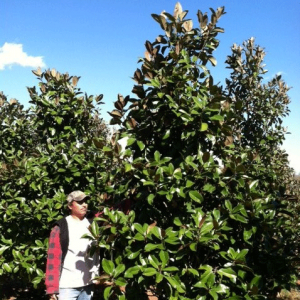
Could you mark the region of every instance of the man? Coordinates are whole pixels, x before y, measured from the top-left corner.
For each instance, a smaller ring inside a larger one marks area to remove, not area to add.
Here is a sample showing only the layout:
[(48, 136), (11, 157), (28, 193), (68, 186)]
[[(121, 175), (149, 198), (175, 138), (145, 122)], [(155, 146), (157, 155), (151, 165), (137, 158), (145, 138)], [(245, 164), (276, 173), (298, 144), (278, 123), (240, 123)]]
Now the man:
[(81, 238), (84, 234), (89, 233), (88, 227), (91, 225), (85, 216), (88, 208), (87, 200), (88, 196), (81, 191), (74, 191), (67, 196), (68, 207), (70, 211), (70, 215), (56, 222), (50, 234), (45, 284), (46, 284), (46, 293), (50, 295), (50, 299), (56, 299), (59, 293), (59, 300), (90, 300), (93, 294), (92, 289), (93, 289), (92, 278), (98, 275), (99, 263), (99, 256), (95, 253), (93, 257), (90, 257), (88, 251), (91, 244), (90, 240)]

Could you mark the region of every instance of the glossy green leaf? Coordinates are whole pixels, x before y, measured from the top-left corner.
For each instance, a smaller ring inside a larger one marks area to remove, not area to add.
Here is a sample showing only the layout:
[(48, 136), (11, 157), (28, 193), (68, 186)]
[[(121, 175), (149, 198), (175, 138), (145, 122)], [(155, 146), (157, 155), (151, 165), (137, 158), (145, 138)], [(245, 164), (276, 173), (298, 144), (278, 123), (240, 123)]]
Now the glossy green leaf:
[(155, 282), (158, 283), (159, 283), (163, 280), (164, 276), (160, 273), (156, 273), (156, 277)]
[(152, 276), (156, 274), (157, 272), (154, 268), (150, 267), (151, 268), (145, 268), (143, 272), (143, 275), (149, 277), (147, 276)]
[(189, 195), (193, 201), (194, 200), (196, 202), (201, 203), (203, 201), (203, 197), (199, 192), (194, 190), (195, 191), (191, 191), (190, 190)]
[(4, 263), (2, 266), (6, 272), (11, 273), (12, 271), (12, 269), (8, 263)]
[(155, 249), (160, 248), (160, 244), (155, 244), (149, 243), (144, 247), (146, 248), (144, 248), (146, 252), (150, 252)]
[(112, 275), (113, 275), (113, 272), (115, 267), (113, 262), (108, 260), (104, 258), (102, 260), (102, 265), (103, 269), (107, 274)]
[(236, 278), (237, 276), (234, 270), (230, 268), (224, 268), (220, 269), (217, 271), (219, 275), (227, 277), (233, 280), (233, 282), (236, 282)]
[(182, 287), (179, 281), (174, 277), (172, 277), (166, 276), (165, 278), (167, 279), (172, 286), (174, 288), (180, 293), (184, 293), (185, 291)]
[(224, 117), (220, 115), (215, 115), (211, 117), (210, 116), (210, 120), (215, 121), (223, 121), (224, 119)]
[(119, 264), (121, 265), (116, 265), (118, 266), (114, 269), (113, 274), (114, 277), (118, 277), (119, 275), (125, 271), (125, 265), (123, 264)]
[(137, 223), (136, 223), (133, 225), (136, 230), (141, 234), (143, 235), (145, 232), (141, 224)]
[(204, 184), (203, 190), (209, 192), (209, 193), (213, 193), (214, 192), (216, 188), (212, 185), (210, 184), (206, 184), (205, 186)]
[(201, 123), (200, 131), (204, 131), (208, 130), (208, 124), (206, 123)]
[(149, 255), (148, 258), (148, 259), (150, 263), (154, 268), (158, 269), (160, 264), (157, 258), (153, 255)]
[(106, 287), (103, 294), (105, 300), (108, 300), (110, 296), (111, 296), (113, 292), (112, 290), (112, 286), (108, 286), (110, 287)]
[(128, 138), (127, 141), (127, 146), (129, 146), (133, 144), (136, 140), (135, 138)]
[(139, 250), (131, 253), (127, 256), (129, 260), (130, 258), (130, 260), (134, 259), (140, 254), (141, 250)]
[(125, 286), (126, 286), (127, 282), (124, 278), (120, 277), (119, 277), (114, 281), (117, 286), (122, 286), (120, 287)]
[(145, 144), (141, 141), (137, 141), (137, 145), (138, 145), (141, 151), (143, 151), (145, 147)]
[(140, 272), (140, 268), (139, 266), (136, 266), (132, 267), (126, 270), (124, 276), (124, 277), (128, 278), (132, 278)]
[(178, 268), (173, 266), (174, 267), (171, 266), (169, 267), (167, 267), (162, 270), (165, 272), (172, 272), (179, 271), (179, 269)]
[(155, 151), (154, 156), (156, 162), (159, 162), (161, 155), (159, 152), (160, 151)]
[(168, 252), (164, 251), (160, 251), (159, 256), (162, 262), (162, 268), (164, 268), (169, 262), (169, 256)]

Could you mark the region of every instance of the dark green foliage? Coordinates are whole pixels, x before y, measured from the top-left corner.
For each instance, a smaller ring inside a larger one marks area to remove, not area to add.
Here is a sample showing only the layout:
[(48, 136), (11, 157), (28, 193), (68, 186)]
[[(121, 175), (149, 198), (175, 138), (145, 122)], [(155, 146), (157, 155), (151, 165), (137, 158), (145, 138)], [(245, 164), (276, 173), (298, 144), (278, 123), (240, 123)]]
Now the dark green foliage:
[[(104, 291), (104, 299), (143, 299), (147, 297), (145, 291), (150, 291), (161, 299), (255, 299), (274, 298), (280, 287), (289, 287), (295, 278), (295, 256), (294, 233), (299, 228), (286, 206), (291, 195), (286, 190), (292, 180), (285, 153), (279, 148), (284, 138), (282, 120), (288, 113), (288, 89), (279, 75), (264, 85), (263, 50), (255, 45), (252, 37), (241, 47), (233, 46), (232, 55), (227, 58), (227, 65), (233, 71), (224, 88), (214, 83), (208, 68), (217, 64), (213, 54), (219, 43), (216, 37), (223, 29), (217, 27), (218, 20), (224, 13), (224, 7), (213, 10), (209, 21), (207, 15), (198, 11), (199, 27), (193, 28), (191, 20), (186, 19), (187, 12), (177, 3), (173, 14), (152, 15), (166, 33), (152, 42), (146, 41), (146, 53), (133, 77), (136, 83), (132, 91), (138, 98), (118, 96), (112, 116), (111, 124), (120, 124), (119, 137), (127, 137), (127, 147), (123, 154), (124, 162), (116, 171), (111, 179), (111, 193), (115, 202), (127, 200), (131, 202), (131, 212), (127, 215), (119, 211), (104, 210), (103, 225), (91, 232), (105, 251), (102, 261), (103, 271), (102, 278), (114, 283)], [(120, 286), (126, 286), (126, 295), (121, 291)]]
[[(154, 42), (145, 41), (146, 53), (133, 77), (136, 83), (132, 91), (137, 97), (119, 95), (112, 113), (111, 124), (118, 124), (121, 130), (113, 137), (111, 145), (107, 143), (107, 128), (99, 118), (94, 102), (100, 104), (102, 97), (84, 96), (76, 86), (78, 78), (52, 71), (34, 71), (40, 82), (40, 92), (33, 88), (28, 88), (33, 108), (26, 110), (14, 99), (9, 103), (2, 93), (0, 101), (0, 215), (0, 277), (2, 283), (19, 279), (27, 287), (32, 284), (42, 289), (48, 235), (53, 220), (62, 217), (66, 193), (78, 188), (92, 195), (92, 208), (103, 204), (104, 199), (108, 200), (106, 206), (113, 205), (115, 209), (105, 208), (103, 214), (92, 225), (90, 239), (96, 239), (101, 250), (101, 282), (111, 282), (103, 291), (104, 299), (147, 299), (150, 293), (161, 299), (274, 299), (278, 290), (290, 287), (295, 281), (299, 259), (299, 183), (293, 180), (293, 170), (289, 168), (287, 155), (280, 147), (286, 133), (281, 121), (288, 115), (288, 88), (279, 75), (267, 83), (263, 78), (265, 71), (263, 65), (264, 51), (250, 39), (241, 46), (234, 45), (226, 61), (231, 73), (224, 86), (216, 85), (209, 69), (217, 64), (212, 54), (219, 44), (216, 36), (224, 30), (216, 25), (225, 12), (223, 7), (211, 11), (210, 17), (198, 10), (197, 16), (199, 24), (194, 29), (192, 21), (186, 18), (187, 12), (177, 3), (173, 14), (151, 15), (164, 31)], [(122, 153), (117, 141), (121, 138), (127, 138), (127, 147)], [(128, 202), (132, 206), (126, 215)]]
[(91, 195), (90, 210), (99, 205), (104, 188), (104, 183), (111, 167), (112, 161), (105, 153), (108, 143), (108, 128), (99, 116), (96, 106), (101, 104), (102, 95), (96, 97), (84, 95), (76, 85), (79, 78), (59, 73), (54, 70), (43, 71), (33, 71), (39, 80), (39, 91), (34, 87), (28, 89), (33, 106), (26, 111), (15, 99), (8, 102), (5, 96), (1, 93), (0, 118), (0, 151), (0, 213), (1, 217), (0, 228), (0, 274), (1, 282), (5, 282), (9, 279), (19, 282), (24, 286), (32, 284), (43, 289), (43, 282), (49, 233), (53, 222), (64, 214), (65, 199), (67, 194), (74, 190), (79, 189)]

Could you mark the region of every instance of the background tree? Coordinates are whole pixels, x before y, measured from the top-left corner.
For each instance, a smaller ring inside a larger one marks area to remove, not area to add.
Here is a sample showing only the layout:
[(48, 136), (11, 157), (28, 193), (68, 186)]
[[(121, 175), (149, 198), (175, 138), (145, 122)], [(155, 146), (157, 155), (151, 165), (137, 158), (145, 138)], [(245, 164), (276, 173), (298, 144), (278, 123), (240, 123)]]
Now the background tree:
[[(136, 82), (132, 91), (138, 98), (119, 96), (111, 113), (112, 123), (121, 125), (119, 136), (128, 138), (126, 150), (122, 153), (124, 162), (111, 177), (109, 192), (115, 202), (126, 200), (131, 202), (131, 211), (126, 216), (123, 212), (106, 210), (101, 220), (105, 222), (103, 226), (93, 228), (92, 236), (105, 251), (102, 261), (103, 273), (102, 280), (111, 280), (113, 284), (104, 291), (104, 299), (142, 299), (147, 297), (145, 291), (149, 290), (160, 299), (257, 299), (274, 298), (279, 288), (288, 286), (295, 281), (293, 231), (299, 224), (293, 224), (293, 216), (287, 209), (286, 187), (291, 183), (290, 170), (287, 166), (286, 154), (279, 149), (285, 135), (282, 120), (288, 113), (288, 89), (279, 76), (263, 84), (263, 50), (255, 45), (252, 37), (241, 47), (234, 46), (227, 62), (232, 73), (224, 88), (215, 84), (208, 68), (217, 64), (213, 54), (219, 43), (216, 36), (224, 30), (217, 26), (217, 22), (224, 13), (224, 6), (212, 11), (210, 18), (198, 10), (199, 27), (193, 28), (192, 20), (186, 18), (187, 13), (177, 2), (173, 15), (165, 12), (160, 15), (152, 15), (164, 31), (165, 35), (159, 35), (154, 42), (145, 41), (146, 53), (133, 77)], [(121, 286), (126, 286), (126, 294), (122, 292)]]
[[(43, 282), (49, 233), (53, 222), (64, 215), (64, 209), (66, 194), (77, 189), (83, 190), (91, 196), (90, 210), (96, 208), (101, 201), (105, 181), (113, 162), (109, 156), (104, 153), (108, 150), (110, 154), (108, 138), (109, 130), (100, 116), (96, 106), (101, 104), (102, 95), (95, 97), (84, 94), (76, 87), (79, 77), (59, 73), (55, 69), (42, 72), (38, 70), (34, 72), (39, 81), (39, 91), (34, 87), (28, 89), (32, 105), (30, 109), (26, 110), (15, 100), (8, 102), (5, 96), (1, 94), (0, 121), (0, 138), (1, 142), (0, 163), (0, 213), (1, 217), (0, 228), (0, 259), (1, 295), (7, 295), (4, 287), (12, 283), (14, 288), (22, 287), (30, 290), (26, 297), (30, 296), (42, 298), (44, 294)], [(36, 292), (29, 288), (32, 284), (39, 288)]]

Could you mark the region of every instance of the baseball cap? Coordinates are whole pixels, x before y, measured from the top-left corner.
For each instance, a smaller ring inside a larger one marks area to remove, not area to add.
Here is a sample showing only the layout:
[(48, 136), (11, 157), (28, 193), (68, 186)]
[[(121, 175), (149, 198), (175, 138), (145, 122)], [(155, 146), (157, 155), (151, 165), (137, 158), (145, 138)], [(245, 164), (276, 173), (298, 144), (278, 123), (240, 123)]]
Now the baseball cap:
[(87, 197), (89, 196), (84, 193), (84, 192), (77, 190), (78, 191), (74, 191), (70, 193), (67, 197), (67, 202), (70, 203), (73, 201), (80, 201), (86, 198)]

